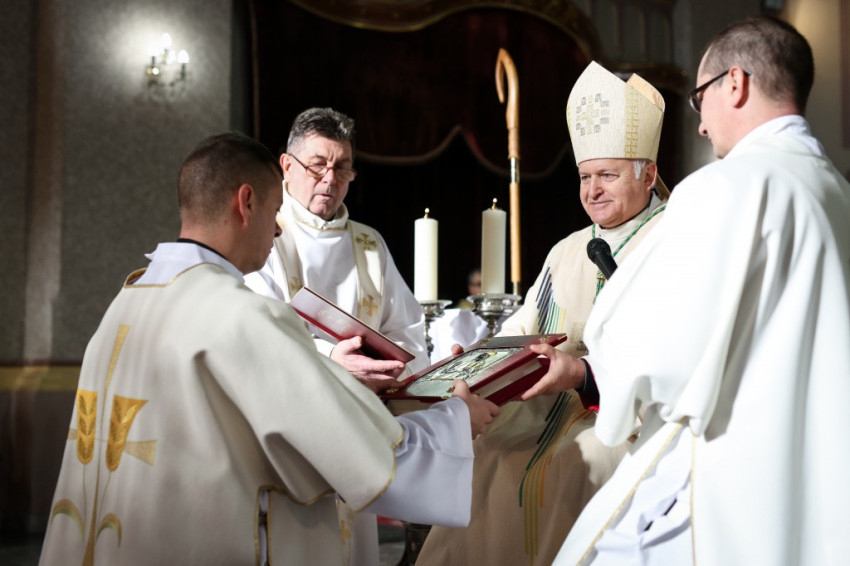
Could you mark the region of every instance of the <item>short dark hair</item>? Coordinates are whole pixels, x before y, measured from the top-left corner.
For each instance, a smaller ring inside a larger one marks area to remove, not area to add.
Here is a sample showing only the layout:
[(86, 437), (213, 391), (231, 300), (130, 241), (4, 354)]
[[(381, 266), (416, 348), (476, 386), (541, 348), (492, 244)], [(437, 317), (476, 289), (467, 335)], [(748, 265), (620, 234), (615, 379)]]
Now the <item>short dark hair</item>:
[(331, 108), (311, 108), (300, 113), (294, 120), (290, 130), (287, 142), (287, 153), (291, 153), (299, 148), (300, 144), (308, 137), (312, 135), (318, 135), (325, 138), (337, 141), (348, 141), (354, 151), (355, 123), (353, 118)]
[(802, 115), (805, 111), (807, 102), (814, 80), (814, 60), (809, 43), (794, 27), (783, 21), (768, 17), (753, 17), (734, 23), (714, 36), (706, 48), (702, 71), (706, 74), (715, 75), (736, 65), (752, 73), (751, 79), (765, 96), (773, 100), (793, 102)]
[(276, 174), (279, 180), (282, 174), (279, 163), (266, 146), (243, 134), (236, 132), (229, 132), (211, 136), (200, 142), (184, 160), (179, 173), (177, 182), (178, 204), (182, 218), (197, 221), (213, 221), (223, 214), (229, 200), (242, 184), (251, 184), (261, 201), (267, 197), (267, 186), (272, 182), (272, 175)]

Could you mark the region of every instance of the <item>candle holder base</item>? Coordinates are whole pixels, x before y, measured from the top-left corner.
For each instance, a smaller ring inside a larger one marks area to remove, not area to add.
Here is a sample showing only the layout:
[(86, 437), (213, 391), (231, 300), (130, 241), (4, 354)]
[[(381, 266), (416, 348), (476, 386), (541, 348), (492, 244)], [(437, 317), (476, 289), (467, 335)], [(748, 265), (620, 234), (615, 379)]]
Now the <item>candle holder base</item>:
[(424, 312), (424, 330), (426, 342), (427, 352), (429, 360), (433, 351), (433, 342), (430, 333), (430, 323), (439, 318), (445, 314), (445, 307), (449, 305), (453, 301), (445, 300), (428, 300), (426, 301), (418, 301)]
[(468, 299), (473, 305), (472, 311), (487, 322), (488, 326), (488, 337), (493, 337), (495, 334), (496, 324), (503, 319), (513, 314), (519, 305), (522, 295), (510, 294), (484, 293), (468, 297)]

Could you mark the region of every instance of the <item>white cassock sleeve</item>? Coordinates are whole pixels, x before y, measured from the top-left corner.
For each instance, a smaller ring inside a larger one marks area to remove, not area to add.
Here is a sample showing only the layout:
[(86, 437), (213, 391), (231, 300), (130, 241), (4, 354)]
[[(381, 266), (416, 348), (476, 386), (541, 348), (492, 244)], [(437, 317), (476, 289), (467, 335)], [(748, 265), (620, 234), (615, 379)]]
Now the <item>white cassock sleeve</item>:
[(473, 460), (472, 439), (468, 408), (461, 398), (453, 398), (434, 405), (426, 410), (412, 412), (396, 417), (405, 429), (404, 438), (395, 451), (396, 467), (394, 479), (380, 498), (367, 508), (367, 512), (415, 523), (453, 527), (464, 527), (470, 522)]

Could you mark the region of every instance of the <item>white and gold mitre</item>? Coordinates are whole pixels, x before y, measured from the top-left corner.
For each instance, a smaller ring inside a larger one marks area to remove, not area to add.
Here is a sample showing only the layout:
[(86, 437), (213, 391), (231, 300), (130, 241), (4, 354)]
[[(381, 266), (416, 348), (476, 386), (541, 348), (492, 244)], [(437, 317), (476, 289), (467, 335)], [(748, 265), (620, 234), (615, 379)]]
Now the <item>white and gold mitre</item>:
[(591, 62), (578, 79), (569, 96), (566, 109), (566, 117), (577, 164), (590, 159), (609, 158), (648, 159), (656, 162), (665, 106), (663, 98), (658, 91), (635, 73), (625, 82), (595, 62)]

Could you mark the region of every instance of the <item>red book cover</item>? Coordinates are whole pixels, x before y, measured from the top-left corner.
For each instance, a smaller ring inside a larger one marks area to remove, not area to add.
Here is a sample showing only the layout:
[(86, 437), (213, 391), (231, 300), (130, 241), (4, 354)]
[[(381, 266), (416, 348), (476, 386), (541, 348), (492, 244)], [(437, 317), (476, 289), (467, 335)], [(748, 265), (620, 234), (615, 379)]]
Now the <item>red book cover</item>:
[(338, 341), (359, 336), (364, 340), (360, 349), (363, 354), (375, 359), (390, 360), (397, 360), (406, 363), (414, 359), (414, 355), (390, 340), (355, 317), (345, 312), (331, 302), (307, 287), (303, 287), (292, 298), (289, 304), (301, 317), (334, 340)]
[(537, 355), (529, 349), (529, 345), (543, 343), (554, 346), (566, 340), (567, 334), (540, 334), (533, 335), (498, 337), (481, 340), (459, 355), (449, 357), (402, 381), (400, 388), (388, 390), (381, 393), (381, 397), (395, 404), (395, 409), (401, 409), (400, 401), (413, 401), (419, 403), (432, 403), (451, 397), (454, 379), (464, 379), (469, 385), (471, 391), (499, 405), (518, 397), (537, 382), (547, 371), (548, 359)]

